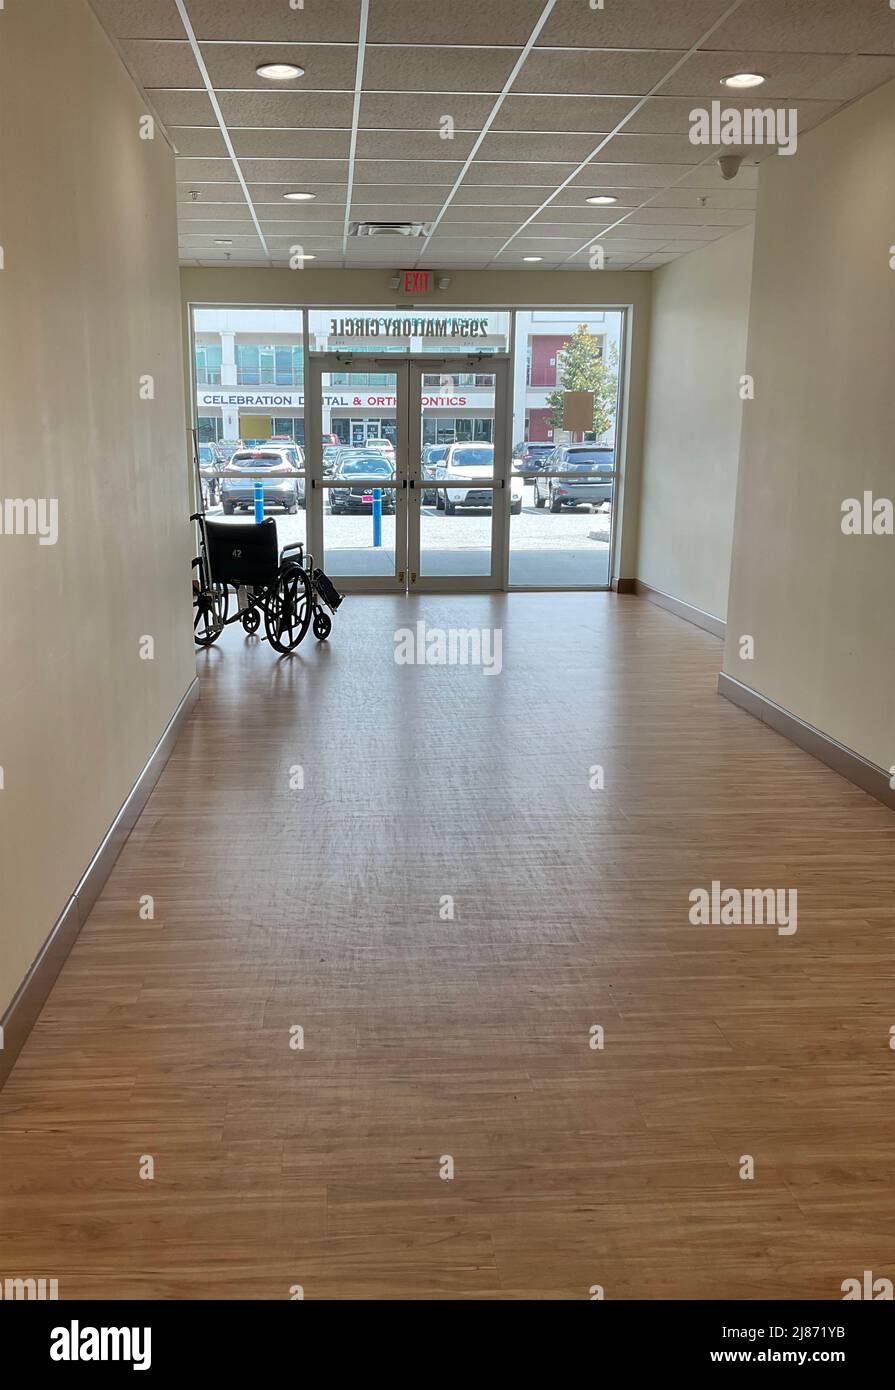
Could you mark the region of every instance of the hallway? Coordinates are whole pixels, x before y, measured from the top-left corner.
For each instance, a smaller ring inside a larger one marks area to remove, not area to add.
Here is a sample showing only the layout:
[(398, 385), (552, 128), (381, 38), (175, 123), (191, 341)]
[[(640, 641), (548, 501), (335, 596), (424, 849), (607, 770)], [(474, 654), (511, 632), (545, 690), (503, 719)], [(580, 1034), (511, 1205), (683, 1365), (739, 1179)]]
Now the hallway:
[[(327, 647), (307, 641), (290, 661), (233, 628), (197, 661), (202, 697), (0, 1097), (0, 1237), (4, 1274), (58, 1277), (60, 1298), (286, 1298), (300, 1284), (306, 1298), (585, 1298), (599, 1284), (608, 1298), (838, 1298), (843, 1279), (895, 1263), (892, 995), (895, 919), (891, 893), (895, 823), (889, 810), (716, 694), (721, 643), (642, 599), (600, 594), (348, 598)], [(782, 883), (798, 890), (798, 930), (690, 925), (688, 894), (715, 881), (741, 889)], [(430, 627), (502, 629), (502, 669), (395, 664), (395, 630), (423, 619)], [(754, 1157), (754, 1179), (739, 1177), (742, 1155)], [(604, 1029), (604, 1048), (591, 1048), (592, 1026)]]

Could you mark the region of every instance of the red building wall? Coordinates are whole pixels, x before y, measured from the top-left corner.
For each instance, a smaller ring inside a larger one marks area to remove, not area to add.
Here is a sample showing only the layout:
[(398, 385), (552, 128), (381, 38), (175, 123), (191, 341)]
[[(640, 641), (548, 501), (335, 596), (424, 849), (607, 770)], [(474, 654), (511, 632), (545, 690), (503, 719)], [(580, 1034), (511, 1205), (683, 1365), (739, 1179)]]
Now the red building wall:
[(569, 340), (569, 335), (557, 336), (533, 336), (531, 344), (530, 385), (534, 387), (554, 387), (557, 382), (557, 355)]
[(527, 438), (531, 442), (552, 442), (554, 438), (554, 426), (552, 422), (550, 409), (532, 408), (527, 412), (528, 418)]

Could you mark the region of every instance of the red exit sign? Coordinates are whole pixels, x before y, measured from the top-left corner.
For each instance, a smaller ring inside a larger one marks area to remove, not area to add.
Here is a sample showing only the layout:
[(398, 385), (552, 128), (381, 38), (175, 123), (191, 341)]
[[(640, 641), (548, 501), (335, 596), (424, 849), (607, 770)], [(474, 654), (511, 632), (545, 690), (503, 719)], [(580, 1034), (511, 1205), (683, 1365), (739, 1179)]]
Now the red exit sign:
[(432, 287), (432, 272), (425, 270), (404, 270), (403, 275), (403, 293), (410, 295), (418, 295), (431, 293)]

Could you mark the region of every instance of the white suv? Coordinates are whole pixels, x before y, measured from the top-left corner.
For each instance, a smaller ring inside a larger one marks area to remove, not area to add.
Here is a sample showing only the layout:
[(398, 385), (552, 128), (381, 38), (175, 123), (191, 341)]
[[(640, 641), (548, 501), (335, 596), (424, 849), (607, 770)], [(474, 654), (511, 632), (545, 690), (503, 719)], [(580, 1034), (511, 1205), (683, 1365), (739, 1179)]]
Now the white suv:
[[(492, 504), (492, 482), (494, 475), (494, 446), (489, 443), (461, 443), (450, 445), (442, 461), (437, 465), (436, 476), (438, 480), (450, 481), (457, 480), (457, 485), (438, 490), (436, 505), (443, 508), (448, 515), (453, 515), (458, 506), (489, 508)], [(518, 514), (522, 511), (523, 491), (523, 479), (511, 475), (511, 514)]]

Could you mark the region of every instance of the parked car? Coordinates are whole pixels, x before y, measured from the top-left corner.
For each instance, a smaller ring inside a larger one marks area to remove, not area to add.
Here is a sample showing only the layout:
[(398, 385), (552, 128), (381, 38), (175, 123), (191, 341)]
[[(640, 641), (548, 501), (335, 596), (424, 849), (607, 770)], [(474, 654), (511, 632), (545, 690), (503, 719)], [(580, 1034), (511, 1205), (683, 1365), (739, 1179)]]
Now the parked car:
[(338, 458), (342, 451), (341, 446), (330, 444), (324, 444), (322, 452), (322, 468), (324, 476), (331, 476)]
[(431, 444), (424, 446), (421, 456), (421, 478), (423, 483), (422, 494), (422, 503), (439, 505), (439, 493), (437, 489), (425, 489), (425, 482), (438, 478), (438, 465), (442, 463), (447, 452), (449, 445), (445, 444)]
[(395, 458), (395, 449), (393, 444), (388, 439), (369, 439), (363, 449), (367, 451), (379, 452), (393, 462)]
[[(494, 446), (490, 444), (466, 444), (449, 444), (443, 463), (437, 466), (438, 475), (449, 481), (456, 479), (458, 485), (438, 490), (442, 498), (440, 505), (447, 515), (453, 515), (458, 506), (481, 507), (492, 507), (492, 486), (482, 486), (476, 479), (491, 479), (494, 473)], [(511, 514), (518, 515), (522, 509), (524, 481), (519, 477), (511, 477)]]
[(305, 503), (305, 478), (296, 475), (304, 465), (304, 454), (300, 446), (278, 444), (236, 451), (220, 476), (221, 503), (225, 514), (232, 515), (238, 507), (254, 508), (254, 478), (239, 475), (247, 473), (264, 473), (263, 484), (264, 507), (279, 506), (292, 515)]
[(324, 433), (322, 436), (322, 444), (325, 445), (340, 446), (343, 442), (337, 434), (333, 433)]
[(530, 480), (542, 467), (545, 460), (554, 451), (554, 444), (547, 442), (542, 443), (522, 441), (513, 448), (513, 470), (520, 473)]
[[(594, 475), (615, 473), (614, 450), (593, 445), (563, 445), (555, 448), (534, 478), (534, 506), (543, 509), (548, 504), (552, 512), (559, 513), (563, 507), (587, 504), (597, 506), (612, 499), (614, 477), (604, 480)], [(582, 479), (550, 477), (552, 473), (581, 473)]]
[(218, 479), (221, 468), (220, 460), (214, 445), (210, 443), (199, 443), (198, 448), (199, 471), (204, 505), (207, 508), (216, 504), (218, 493)]
[[(395, 480), (395, 467), (380, 451), (350, 450), (337, 464), (333, 475), (334, 485), (329, 490), (331, 514), (372, 511), (374, 490), (379, 478), (385, 483)], [(383, 486), (381, 490), (382, 513), (393, 513), (396, 508), (396, 488)]]
[(232, 456), (238, 449), (242, 449), (244, 445), (242, 440), (218, 440), (214, 445), (217, 456), (222, 466), (227, 463)]

